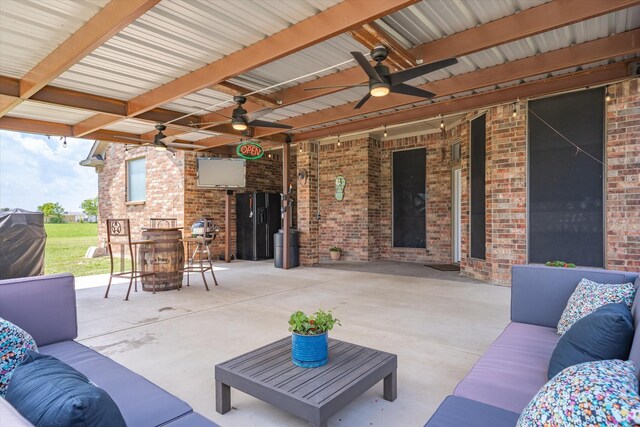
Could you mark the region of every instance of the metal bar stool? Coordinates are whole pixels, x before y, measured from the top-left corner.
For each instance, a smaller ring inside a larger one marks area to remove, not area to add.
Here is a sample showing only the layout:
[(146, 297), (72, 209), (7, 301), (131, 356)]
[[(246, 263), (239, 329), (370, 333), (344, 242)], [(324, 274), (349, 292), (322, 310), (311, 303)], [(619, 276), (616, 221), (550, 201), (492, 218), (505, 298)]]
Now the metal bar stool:
[[(129, 278), (129, 286), (124, 300), (128, 301), (132, 285), (135, 281), (137, 291), (137, 279), (146, 276), (152, 276), (153, 293), (155, 293), (155, 264), (151, 263), (151, 271), (147, 272), (138, 269), (137, 260), (137, 250), (140, 245), (150, 245), (152, 252), (152, 259), (155, 259), (155, 242), (151, 240), (132, 241), (131, 238), (129, 219), (107, 219), (107, 242), (110, 259), (110, 273), (108, 285), (104, 297), (107, 298), (109, 293), (113, 277), (119, 277)], [(120, 273), (114, 273), (114, 268), (113, 245), (120, 245), (121, 267)], [(123, 271), (124, 259), (124, 246), (128, 247), (131, 263), (131, 271)]]
[(202, 224), (201, 232), (199, 227), (192, 228), (192, 236), (182, 239), (186, 246), (186, 251), (189, 258), (184, 270), (187, 275), (187, 286), (189, 286), (189, 272), (200, 272), (204, 282), (206, 291), (210, 291), (204, 272), (210, 271), (216, 287), (218, 283), (214, 273), (209, 246), (215, 238), (217, 230), (213, 222), (212, 218), (204, 218), (197, 221)]

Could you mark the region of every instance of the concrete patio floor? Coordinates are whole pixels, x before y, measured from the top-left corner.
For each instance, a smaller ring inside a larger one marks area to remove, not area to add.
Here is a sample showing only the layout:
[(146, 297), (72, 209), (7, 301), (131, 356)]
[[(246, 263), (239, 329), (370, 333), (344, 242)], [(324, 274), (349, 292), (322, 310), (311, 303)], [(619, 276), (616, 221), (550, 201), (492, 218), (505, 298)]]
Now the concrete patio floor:
[(225, 427), (270, 426), (307, 426), (304, 421), (232, 388), (232, 411), (224, 415), (215, 412), (213, 368), (216, 364), (289, 335), (287, 322), (290, 314), (297, 309), (312, 312), (319, 308), (331, 309), (344, 325), (330, 332), (331, 337), (398, 354), (398, 398), (394, 403), (382, 400), (382, 383), (375, 386), (329, 420), (329, 426), (422, 426), (430, 416), (508, 323), (510, 290), (461, 277), (455, 272), (441, 272), (416, 264), (378, 262), (369, 264), (340, 262), (285, 271), (273, 267), (272, 261), (258, 262), (235, 261), (229, 264), (215, 263), (219, 286), (206, 293), (200, 275), (191, 274), (191, 286), (181, 290), (153, 294), (145, 292), (132, 293), (130, 301), (123, 302), (126, 284), (114, 284), (108, 299), (103, 298), (107, 280), (106, 275), (76, 278), (79, 316), (79, 341), (112, 358), (184, 400), (197, 411)]

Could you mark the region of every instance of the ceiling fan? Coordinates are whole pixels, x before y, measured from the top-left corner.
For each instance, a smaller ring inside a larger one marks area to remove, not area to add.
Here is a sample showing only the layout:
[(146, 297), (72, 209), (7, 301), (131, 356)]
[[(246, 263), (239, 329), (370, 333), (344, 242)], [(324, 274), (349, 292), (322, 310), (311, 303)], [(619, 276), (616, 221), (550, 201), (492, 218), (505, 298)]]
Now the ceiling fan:
[(231, 123), (234, 130), (245, 131), (249, 127), (263, 127), (287, 129), (291, 129), (293, 127), (288, 125), (261, 120), (259, 118), (274, 111), (270, 108), (266, 108), (249, 113), (241, 106), (246, 102), (247, 98), (243, 96), (239, 95), (233, 97), (233, 100), (237, 105), (233, 111), (231, 117), (226, 116), (216, 112), (213, 113), (227, 118), (228, 120), (216, 122), (192, 123), (192, 126), (205, 126), (209, 127), (219, 124)]
[(369, 84), (343, 85), (321, 86), (322, 87), (307, 88), (304, 90), (311, 90), (342, 87), (346, 88), (357, 87), (368, 87), (369, 91), (357, 104), (353, 109), (359, 109), (368, 101), (371, 96), (376, 97), (386, 96), (389, 92), (425, 98), (432, 98), (437, 94), (403, 83), (420, 76), (455, 64), (458, 62), (456, 58), (451, 58), (431, 63), (421, 65), (404, 70), (391, 73), (388, 67), (381, 63), (388, 57), (388, 51), (386, 47), (382, 45), (377, 45), (371, 52), (371, 58), (376, 61), (376, 65), (372, 66), (361, 52), (351, 52), (351, 54), (365, 72), (369, 78)]
[(159, 124), (154, 127), (159, 132), (154, 137), (153, 143), (147, 140), (135, 138), (116, 136), (114, 137), (118, 139), (129, 140), (141, 142), (143, 146), (152, 146), (157, 150), (167, 150), (171, 152), (175, 152), (175, 148), (184, 149), (195, 149), (210, 148), (210, 147), (202, 145), (187, 143), (172, 142), (179, 138), (176, 136), (168, 136), (164, 135), (163, 131), (166, 130), (166, 126), (162, 124)]

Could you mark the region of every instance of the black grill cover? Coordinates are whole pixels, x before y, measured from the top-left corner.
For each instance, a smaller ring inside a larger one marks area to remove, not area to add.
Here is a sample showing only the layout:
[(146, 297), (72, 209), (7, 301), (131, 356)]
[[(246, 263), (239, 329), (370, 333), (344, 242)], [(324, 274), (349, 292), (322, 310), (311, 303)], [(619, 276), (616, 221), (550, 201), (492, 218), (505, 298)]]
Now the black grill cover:
[(6, 212), (0, 212), (0, 279), (4, 279), (44, 275), (44, 253), (46, 238), (47, 237), (44, 226), (44, 214), (40, 212), (32, 212), (20, 209), (16, 209)]

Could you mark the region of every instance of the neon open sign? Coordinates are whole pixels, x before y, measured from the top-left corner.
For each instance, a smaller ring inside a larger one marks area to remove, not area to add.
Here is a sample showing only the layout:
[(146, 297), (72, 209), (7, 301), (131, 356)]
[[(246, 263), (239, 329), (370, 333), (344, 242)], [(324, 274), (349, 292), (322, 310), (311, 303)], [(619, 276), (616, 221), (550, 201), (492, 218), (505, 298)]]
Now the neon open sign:
[(264, 149), (256, 142), (251, 141), (247, 141), (242, 143), (237, 146), (236, 151), (237, 155), (245, 159), (249, 160), (253, 160), (258, 159), (264, 155)]

